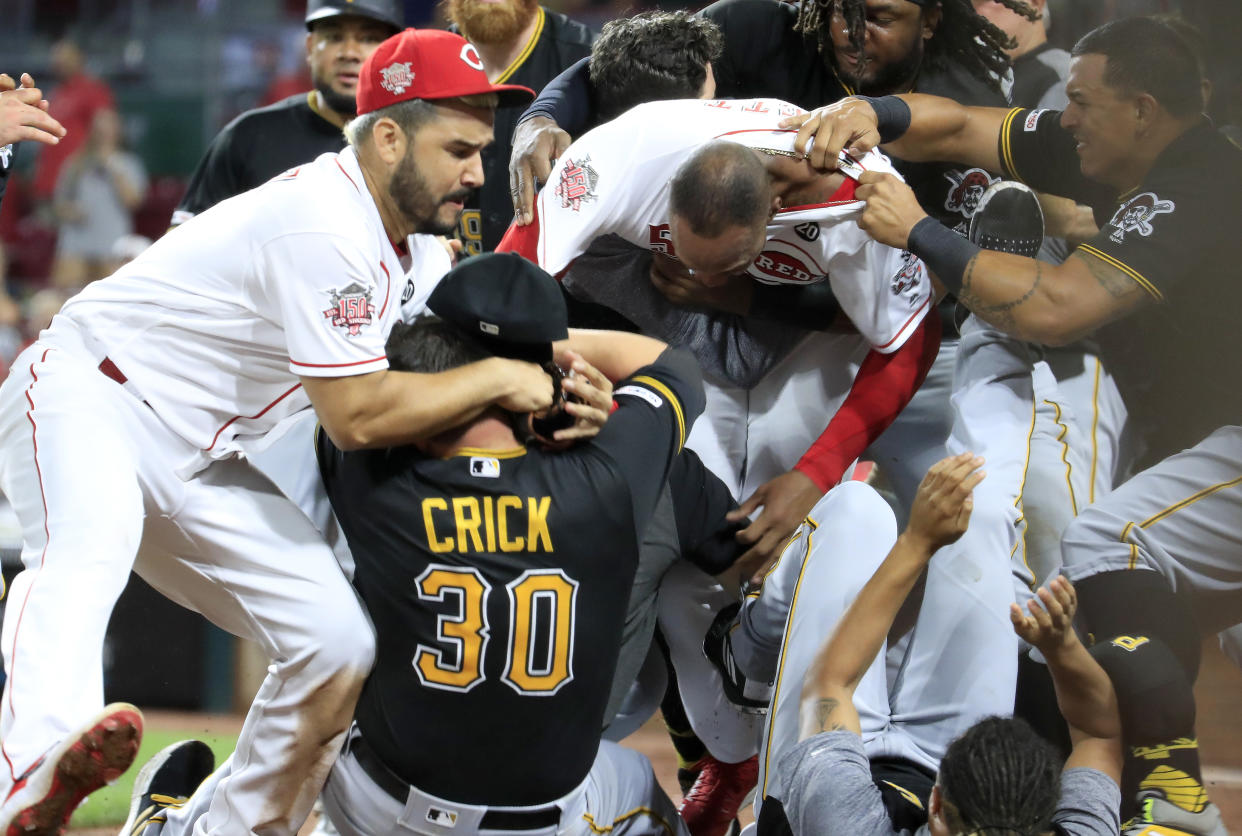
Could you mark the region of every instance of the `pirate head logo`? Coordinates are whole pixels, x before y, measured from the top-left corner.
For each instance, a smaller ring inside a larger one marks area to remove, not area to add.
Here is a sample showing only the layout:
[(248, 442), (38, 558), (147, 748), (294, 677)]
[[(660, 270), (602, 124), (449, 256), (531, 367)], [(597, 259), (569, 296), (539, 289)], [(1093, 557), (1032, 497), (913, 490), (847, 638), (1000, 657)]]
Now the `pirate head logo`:
[(410, 70), (411, 62), (394, 62), (387, 67), (379, 69), (382, 77), (381, 87), (395, 95), (401, 95), (407, 88), (411, 86), (414, 79), (414, 73)]
[(323, 315), (332, 326), (344, 330), (348, 336), (357, 336), (362, 328), (372, 323), (375, 311), (372, 301), (372, 290), (355, 282), (342, 289), (327, 291), (331, 299), (331, 307), (323, 311)]
[(912, 305), (918, 302), (919, 290), (924, 274), (924, 264), (918, 257), (908, 251), (902, 251), (902, 267), (893, 277), (890, 283), (890, 292), (897, 297), (905, 297)]
[(995, 178), (981, 168), (970, 168), (963, 172), (955, 169), (944, 173), (952, 185), (944, 205), (951, 212), (958, 212), (967, 219), (973, 216), (986, 189), (994, 182), (998, 182), (1000, 178)]
[(1127, 233), (1135, 232), (1144, 237), (1150, 236), (1153, 230), (1151, 222), (1155, 215), (1174, 212), (1175, 206), (1173, 201), (1163, 200), (1151, 192), (1145, 192), (1134, 197), (1119, 208), (1108, 224), (1113, 228), (1109, 237), (1113, 242), (1122, 243)]
[(561, 171), (559, 181), (553, 193), (561, 199), (561, 208), (568, 208), (579, 212), (582, 203), (594, 201), (597, 197), (595, 191), (599, 178), (597, 173), (590, 164), (589, 155), (576, 161), (567, 160)]

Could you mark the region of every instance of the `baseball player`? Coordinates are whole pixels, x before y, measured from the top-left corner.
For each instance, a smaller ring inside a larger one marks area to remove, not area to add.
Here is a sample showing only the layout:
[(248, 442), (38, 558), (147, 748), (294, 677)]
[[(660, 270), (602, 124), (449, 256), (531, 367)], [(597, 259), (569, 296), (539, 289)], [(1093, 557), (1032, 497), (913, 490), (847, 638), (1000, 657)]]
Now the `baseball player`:
[(343, 125), (356, 114), (355, 97), (361, 65), (381, 42), (401, 29), (404, 18), (400, 3), (395, 0), (308, 0), (305, 20), (307, 61), (314, 89), (269, 105), (242, 113), (225, 126), (212, 141), (191, 178), (185, 194), (170, 220), (174, 227), (223, 200), (256, 187), (287, 170), (317, 158), (321, 154), (338, 152), (346, 146)]
[(529, 90), (489, 84), (469, 43), (449, 33), (408, 31), (387, 41), (362, 68), (357, 125), (349, 148), (296, 169), (175, 229), (119, 272), (79, 293), (18, 361), (0, 391), (0, 489), (12, 502), (22, 526), (24, 570), (14, 582), (2, 632), (7, 677), (0, 709), (3, 758), (0, 828), (58, 834), (81, 798), (129, 766), (137, 733), (133, 712), (115, 709), (92, 721), (102, 701), (101, 644), (108, 617), (132, 567), (158, 590), (237, 634), (258, 641), (273, 660), (232, 759), (211, 791), (195, 795), (170, 830), (296, 832), (335, 756), (374, 653), (369, 625), (326, 545), (299, 510), (238, 454), (245, 440), (263, 436), (286, 417), (313, 406), (326, 431), (344, 447), (396, 444), (443, 430), (493, 403), (529, 411), (550, 403), (551, 381), (538, 366), (500, 359), (434, 377), (388, 372), (382, 344), (397, 315), (406, 235), (452, 228), (465, 191), (479, 182), (478, 150), (491, 139), (490, 97), (529, 97)]
[[(1200, 783), (1190, 687), (1198, 664), (1198, 630), (1214, 631), (1238, 622), (1242, 603), (1237, 540), (1216, 521), (1231, 518), (1237, 506), (1238, 390), (1230, 367), (1210, 376), (1186, 373), (1195, 361), (1231, 351), (1226, 315), (1237, 287), (1217, 279), (1233, 263), (1229, 234), (1210, 219), (1224, 217), (1242, 185), (1242, 152), (1201, 118), (1202, 97), (1196, 56), (1175, 31), (1156, 21), (1141, 18), (1118, 21), (1088, 33), (1074, 48), (1066, 112), (970, 110), (940, 99), (885, 98), (872, 105), (852, 101), (808, 121), (803, 130), (817, 132), (813, 154), (889, 138), (896, 154), (958, 158), (1002, 169), (1044, 190), (1091, 202), (1102, 230), (1057, 267), (945, 241), (911, 208), (900, 184), (879, 179), (863, 190), (871, 204), (863, 223), (883, 240), (908, 242), (979, 316), (1008, 332), (1037, 342), (1060, 343), (1094, 331), (1130, 410), (1128, 430), (1147, 447), (1139, 464), (1157, 463), (1081, 513), (1062, 538), (1066, 574), (1079, 586), (1084, 624), (1101, 640), (1130, 636), (1105, 669), (1157, 689), (1172, 718), (1160, 722), (1122, 695), (1122, 711), (1139, 781), (1122, 792), (1128, 803), (1145, 794), (1138, 816), (1209, 833), (1214, 812)], [(1120, 198), (1100, 199), (1101, 186)]]
[(16, 142), (30, 140), (54, 145), (65, 132), (64, 127), (48, 113), (48, 104), (29, 73), (22, 73), (20, 88), (8, 73), (0, 73), (0, 199), (2, 199), (12, 165)]
[[(325, 789), (325, 808), (342, 834), (467, 833), (490, 830), (536, 830), (549, 833), (684, 833), (684, 827), (642, 754), (598, 741), (640, 542), (670, 469), (703, 403), (698, 372), (691, 357), (644, 336), (580, 331), (569, 342), (607, 375), (621, 380), (614, 393), (619, 406), (596, 439), (553, 455), (521, 446), (505, 414), (488, 409), (464, 427), (410, 447), (347, 454), (321, 438), (320, 457), (327, 487), (359, 565), (355, 582), (379, 635), (377, 663), (359, 702), (356, 725)], [(493, 354), (551, 363), (554, 343), (567, 337), (565, 307), (552, 277), (517, 256), (483, 255), (451, 271), (428, 302), (444, 321), (417, 323), (388, 347), (396, 365), (426, 372)], [(464, 750), (489, 767), (483, 772), (443, 768)]]
[[(903, 682), (886, 683), (883, 649), (899, 609), (926, 568), (932, 585), (938, 549), (962, 536), (971, 514), (971, 488), (979, 484), (982, 460), (967, 452), (936, 464), (921, 485), (906, 528), (898, 537), (892, 512), (868, 486), (848, 482), (827, 494), (788, 546), (775, 573), (798, 575), (798, 601), (791, 613), (782, 649), (780, 675), (765, 737), (765, 771), (758, 829), (764, 833), (833, 834), (934, 834), (944, 836), (991, 833), (1104, 835), (1117, 833), (1121, 752), (1117, 700), (1106, 674), (1078, 640), (1072, 626), (1074, 590), (1062, 577), (1028, 606), (1029, 616), (1011, 603), (1012, 628), (1044, 652), (1056, 679), (1058, 701), (1077, 733), (1073, 752), (1063, 769), (1053, 749), (1020, 720), (982, 716), (959, 736), (935, 736), (935, 722), (915, 729), (889, 703)], [(974, 681), (958, 679), (957, 660), (970, 653), (971, 633), (959, 633), (952, 651), (939, 657), (945, 686), (969, 691)], [(922, 645), (927, 636), (915, 634), (909, 653), (942, 652), (940, 645)], [(848, 549), (849, 561), (840, 560), (842, 548)]]

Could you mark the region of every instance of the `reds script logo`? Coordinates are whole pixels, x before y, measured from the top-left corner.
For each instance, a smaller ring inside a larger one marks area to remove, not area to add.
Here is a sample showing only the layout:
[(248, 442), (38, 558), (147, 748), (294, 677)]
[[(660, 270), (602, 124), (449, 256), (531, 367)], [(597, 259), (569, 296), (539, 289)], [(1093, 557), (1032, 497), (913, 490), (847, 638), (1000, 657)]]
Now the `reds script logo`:
[(912, 306), (918, 302), (918, 291), (924, 272), (924, 264), (919, 258), (908, 251), (902, 251), (903, 264), (901, 270), (893, 276), (890, 285), (890, 289), (893, 295), (899, 297), (905, 296)]
[(952, 212), (958, 212), (966, 218), (972, 217), (986, 189), (994, 182), (999, 182), (1000, 178), (995, 178), (981, 168), (971, 168), (963, 172), (956, 170), (945, 172), (945, 176), (951, 182), (952, 186), (944, 205), (946, 209)]
[(381, 87), (397, 96), (401, 94), (413, 83), (414, 75), (410, 68), (411, 62), (395, 62), (387, 67), (379, 69), (382, 77)]
[(1150, 222), (1157, 214), (1172, 213), (1176, 207), (1173, 201), (1163, 200), (1150, 191), (1136, 196), (1120, 207), (1109, 222), (1115, 228), (1109, 237), (1115, 243), (1122, 243), (1127, 232), (1136, 232), (1144, 237), (1150, 236), (1153, 230)]
[(355, 282), (340, 290), (328, 290), (333, 306), (323, 311), (324, 318), (329, 320), (332, 326), (345, 330), (348, 336), (357, 336), (362, 328), (371, 324), (375, 313), (375, 308), (371, 300), (373, 291)]
[(582, 203), (596, 200), (595, 188), (598, 182), (598, 174), (590, 164), (589, 154), (578, 161), (568, 160), (561, 172), (559, 182), (554, 191), (555, 195), (561, 198), (562, 208), (568, 208), (578, 212)]

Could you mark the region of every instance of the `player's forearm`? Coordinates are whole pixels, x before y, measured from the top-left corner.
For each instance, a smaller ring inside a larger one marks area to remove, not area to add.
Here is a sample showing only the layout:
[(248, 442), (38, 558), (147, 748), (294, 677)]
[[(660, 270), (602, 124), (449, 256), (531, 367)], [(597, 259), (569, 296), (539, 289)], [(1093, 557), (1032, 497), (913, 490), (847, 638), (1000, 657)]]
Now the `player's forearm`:
[(320, 380), (304, 377), (303, 382), (325, 431), (337, 447), (345, 451), (403, 445), (426, 439), (470, 420), (494, 403), (512, 393), (514, 383), (506, 372), (505, 361), (492, 358), (437, 374), (423, 374), (388, 370), (351, 378)]
[(845, 469), (890, 425), (909, 402), (925, 378), (938, 352), (941, 333), (940, 320), (934, 313), (927, 316), (897, 351), (887, 354), (872, 350), (864, 360), (845, 400), (834, 414), (825, 430), (794, 466), (825, 492), (838, 482)]
[[(897, 613), (936, 549), (931, 544), (903, 532), (883, 562), (850, 606), (817, 656), (804, 682), (803, 705), (821, 700), (840, 700), (843, 694), (851, 698), (859, 682), (882, 648)], [(803, 732), (829, 729), (808, 729), (806, 723), (809, 718), (804, 708)]]
[(554, 347), (559, 351), (566, 348), (581, 354), (586, 361), (593, 365), (614, 382), (628, 377), (638, 370), (655, 362), (667, 347), (665, 343), (657, 339), (637, 334), (624, 332), (582, 329), (570, 329), (569, 340), (557, 342)]
[(993, 171), (1000, 171), (998, 141), (1001, 125), (1008, 110), (1003, 108), (968, 107), (946, 98), (921, 94), (904, 94), (898, 97), (910, 107), (910, 125), (900, 137), (884, 145), (885, 150), (909, 162), (939, 161), (956, 162)]
[(1122, 731), (1116, 694), (1109, 676), (1074, 635), (1065, 646), (1058, 648), (1040, 648), (1046, 660), (1053, 679), (1058, 705), (1065, 720), (1071, 727), (1091, 737), (1107, 739), (1120, 738)]

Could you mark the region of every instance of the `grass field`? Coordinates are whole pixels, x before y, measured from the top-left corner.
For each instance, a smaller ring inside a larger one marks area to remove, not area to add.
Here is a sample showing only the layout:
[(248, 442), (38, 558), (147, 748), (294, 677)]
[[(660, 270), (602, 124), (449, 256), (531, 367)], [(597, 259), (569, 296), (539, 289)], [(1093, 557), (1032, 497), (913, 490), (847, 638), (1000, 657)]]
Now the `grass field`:
[(71, 820), (71, 828), (119, 827), (127, 817), (133, 782), (141, 766), (156, 753), (168, 745), (187, 738), (197, 737), (210, 745), (216, 756), (217, 764), (231, 753), (236, 743), (236, 734), (208, 734), (200, 727), (163, 729), (147, 727), (135, 764), (115, 785), (106, 787), (94, 794), (80, 807)]

